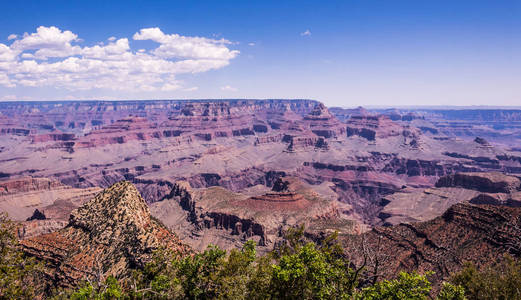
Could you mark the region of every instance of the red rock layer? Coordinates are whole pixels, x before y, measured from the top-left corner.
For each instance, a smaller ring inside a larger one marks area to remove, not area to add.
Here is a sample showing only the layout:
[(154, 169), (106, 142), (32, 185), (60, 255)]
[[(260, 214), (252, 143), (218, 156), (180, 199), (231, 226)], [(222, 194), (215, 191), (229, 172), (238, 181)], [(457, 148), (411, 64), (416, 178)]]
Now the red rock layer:
[(259, 196), (255, 196), (250, 198), (246, 200), (237, 202), (237, 205), (248, 207), (257, 210), (301, 210), (310, 207), (311, 203), (299, 194), (288, 192), (283, 192), (279, 193), (273, 192)]

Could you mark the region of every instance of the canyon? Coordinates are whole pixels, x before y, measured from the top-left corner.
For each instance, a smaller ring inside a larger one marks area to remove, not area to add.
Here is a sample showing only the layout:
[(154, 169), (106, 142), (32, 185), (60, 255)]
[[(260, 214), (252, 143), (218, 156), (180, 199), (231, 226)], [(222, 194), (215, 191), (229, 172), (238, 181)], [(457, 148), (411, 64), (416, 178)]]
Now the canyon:
[[(69, 242), (66, 253), (48, 255), (59, 258), (49, 275), (69, 284), (91, 271), (82, 267), (69, 277), (71, 263), (68, 257), (86, 255), (72, 244), (89, 244), (85, 231), (97, 232), (93, 224), (104, 225), (79, 211), (111, 193), (119, 195), (122, 189), (141, 201), (139, 214), (151, 215), (147, 224), (162, 224), (176, 234), (174, 240), (186, 246), (175, 247), (200, 251), (212, 243), (226, 249), (240, 248), (246, 240), (255, 240), (261, 253), (269, 251), (279, 242), (286, 228), (305, 224), (307, 236), (317, 239), (329, 233), (338, 232), (347, 248), (361, 239), (374, 246), (378, 242), (390, 249), (396, 249), (397, 265), (388, 265), (390, 272), (402, 268), (438, 268), (441, 278), (459, 267), (464, 257), (457, 253), (479, 249), (516, 254), (515, 249), (496, 249), (490, 245), (500, 242), (493, 239), (485, 245), (476, 242), (483, 233), (504, 235), (499, 226), (514, 226), (521, 201), (520, 179), (521, 175), (520, 120), (521, 110), (401, 109), (329, 108), (316, 100), (197, 100), (0, 102), (0, 209), (21, 224), (18, 234), (26, 250), (36, 256), (44, 256)], [(450, 262), (428, 258), (443, 252), (417, 246), (397, 247), (428, 241), (444, 249), (455, 249)], [(443, 243), (462, 234), (459, 229), (473, 223), (484, 230), (466, 234), (470, 247)], [(102, 254), (101, 261), (113, 256), (111, 250), (92, 248)], [(150, 247), (143, 241), (141, 253)], [(94, 212), (102, 209), (97, 206), (88, 208)], [(106, 238), (98, 231), (95, 238)]]

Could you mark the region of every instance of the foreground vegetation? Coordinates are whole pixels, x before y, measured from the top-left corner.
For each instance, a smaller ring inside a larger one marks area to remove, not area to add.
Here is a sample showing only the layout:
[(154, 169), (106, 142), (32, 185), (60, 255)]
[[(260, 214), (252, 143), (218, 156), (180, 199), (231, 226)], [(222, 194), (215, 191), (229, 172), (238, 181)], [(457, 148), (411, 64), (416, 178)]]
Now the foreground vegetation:
[[(422, 274), (401, 272), (394, 280), (385, 280), (364, 285), (360, 283), (364, 270), (354, 268), (348, 261), (334, 234), (320, 243), (306, 242), (302, 237), (303, 228), (288, 231), (284, 242), (267, 255), (257, 256), (254, 242), (248, 241), (241, 250), (224, 251), (212, 245), (205, 251), (181, 259), (166, 249), (156, 251), (152, 260), (144, 269), (134, 272), (131, 278), (119, 281), (112, 277), (97, 281), (90, 279), (74, 289), (55, 291), (52, 298), (59, 299), (419, 299), (521, 299), (521, 262), (508, 258), (502, 264), (481, 272), (469, 264), (451, 278), (450, 282), (443, 283), (439, 292), (434, 295), (428, 278), (432, 273)], [(34, 285), (41, 279), (42, 267), (29, 258), (25, 257), (18, 247), (15, 235), (15, 225), (2, 215), (0, 221), (0, 299), (32, 299), (35, 295)]]

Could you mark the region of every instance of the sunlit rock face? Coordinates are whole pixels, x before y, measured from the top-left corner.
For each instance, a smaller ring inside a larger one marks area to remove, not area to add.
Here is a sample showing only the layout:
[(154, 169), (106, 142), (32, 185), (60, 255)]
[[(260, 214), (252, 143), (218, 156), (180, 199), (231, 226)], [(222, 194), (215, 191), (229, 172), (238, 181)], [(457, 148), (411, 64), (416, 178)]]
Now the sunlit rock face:
[(149, 208), (137, 190), (131, 183), (124, 181), (115, 184), (101, 192), (82, 206), (72, 211), (66, 227), (54, 232), (29, 238), (21, 241), (23, 249), (26, 253), (44, 261), (49, 282), (57, 286), (69, 286), (93, 276), (107, 276), (112, 275), (118, 278), (125, 278), (131, 275), (133, 269), (142, 267), (150, 258), (152, 252), (162, 246), (167, 247), (182, 255), (188, 252), (189, 248), (180, 242), (176, 236), (150, 216)]

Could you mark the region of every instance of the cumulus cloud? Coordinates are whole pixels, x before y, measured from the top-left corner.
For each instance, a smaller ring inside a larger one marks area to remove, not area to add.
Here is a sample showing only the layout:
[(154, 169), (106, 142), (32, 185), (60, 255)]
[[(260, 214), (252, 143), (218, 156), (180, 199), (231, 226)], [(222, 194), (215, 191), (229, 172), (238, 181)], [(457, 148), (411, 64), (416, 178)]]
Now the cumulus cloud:
[(16, 39), (18, 36), (15, 34), (10, 34), (7, 39), (10, 40)]
[(4, 61), (11, 61), (15, 60), (18, 53), (17, 51), (13, 51), (11, 48), (4, 44), (1, 44), (0, 42), (0, 62)]
[(136, 40), (151, 40), (160, 44), (160, 46), (151, 52), (157, 56), (163, 58), (173, 58), (178, 57), (196, 59), (215, 59), (228, 60), (232, 59), (238, 55), (239, 51), (235, 50), (231, 50), (225, 46), (231, 44), (230, 41), (223, 39), (216, 40), (202, 37), (187, 37), (176, 34), (165, 34), (157, 27), (155, 28), (148, 28), (142, 29), (132, 37)]
[(307, 30), (301, 33), (300, 35), (303, 36), (311, 36), (311, 33), (309, 29), (307, 29)]
[(47, 86), (74, 91), (98, 89), (106, 89), (120, 91), (172, 91), (182, 89), (182, 84), (176, 77), (181, 74), (198, 73), (221, 68), (228, 65), (232, 59), (238, 55), (239, 51), (230, 49), (231, 42), (224, 39), (219, 40), (200, 37), (189, 37), (176, 34), (165, 34), (158, 28), (147, 28), (139, 30), (133, 37), (134, 40), (152, 40), (160, 45), (150, 50), (141, 49), (133, 50), (129, 39), (110, 37), (107, 44), (99, 43), (93, 46), (80, 46), (81, 40), (75, 33), (52, 26), (48, 27), (41, 26), (33, 33), (14, 37), (11, 45), (0, 44), (0, 85), (8, 87), (22, 86), (39, 87)]
[(62, 31), (55, 26), (47, 27), (41, 26), (37, 28), (37, 32), (29, 34), (25, 33), (21, 39), (16, 39), (10, 47), (12, 49), (16, 51), (21, 52), (28, 50), (36, 50), (34, 54), (37, 59), (47, 59), (51, 57), (65, 57), (77, 54), (81, 51), (81, 47), (71, 45), (71, 42), (78, 41), (78, 36), (70, 31)]
[(223, 91), (227, 91), (234, 92), (238, 91), (238, 89), (230, 86), (231, 85), (227, 85), (220, 88)]

